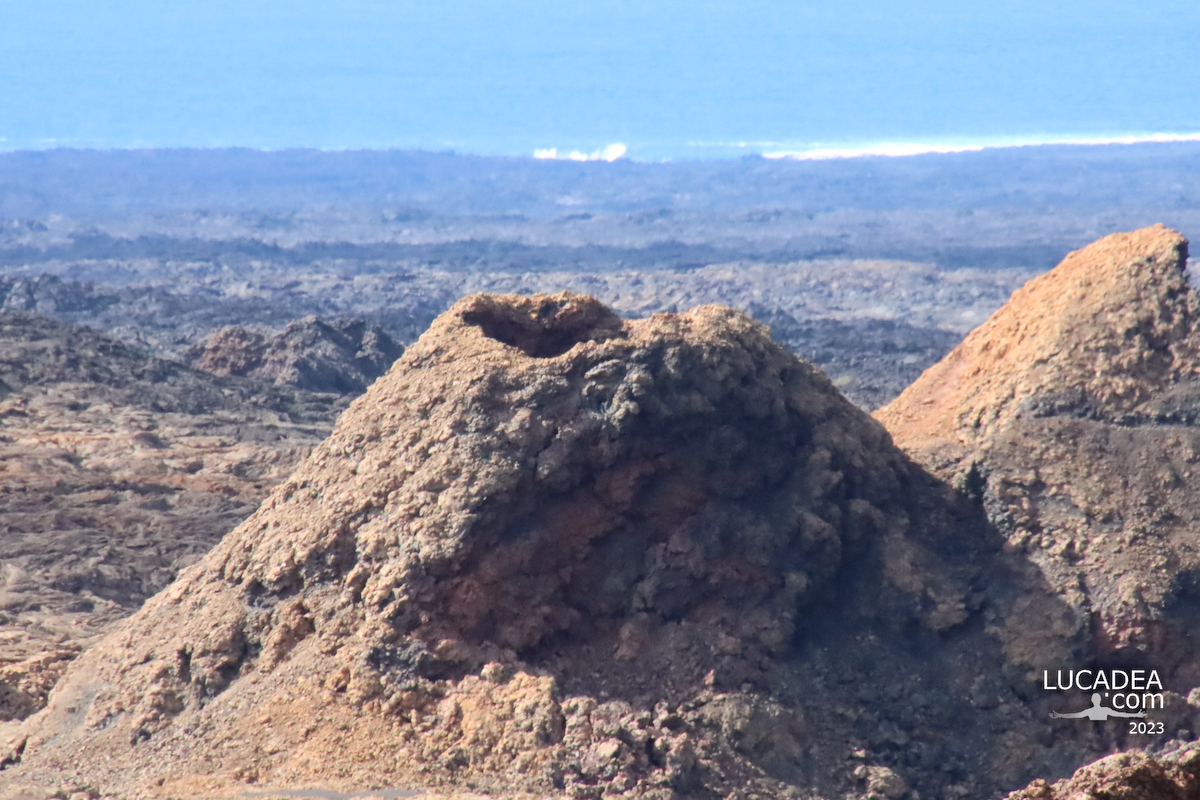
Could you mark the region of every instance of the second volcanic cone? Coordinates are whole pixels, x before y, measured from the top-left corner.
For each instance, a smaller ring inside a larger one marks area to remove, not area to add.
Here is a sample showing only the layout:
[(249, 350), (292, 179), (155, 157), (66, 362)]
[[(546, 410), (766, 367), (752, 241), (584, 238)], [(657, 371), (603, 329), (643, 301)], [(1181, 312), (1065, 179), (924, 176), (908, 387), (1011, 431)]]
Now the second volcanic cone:
[(1187, 283), (1187, 240), (1177, 232), (1159, 225), (1132, 232), (1113, 234), (1068, 255), (1055, 269), (1030, 281), (940, 362), (931, 367), (896, 399), (874, 413), (903, 448), (937, 462), (936, 452), (954, 459), (981, 445), (1019, 417), (1066, 415), (1124, 424), (1161, 413), (1149, 406), (1172, 386), (1200, 376), (1200, 299)]
[[(1044, 576), (1055, 610), (1053, 614), (1027, 613), (1001, 632), (1011, 658), (1040, 667), (1050, 646), (1072, 646), (1077, 662), (1130, 664), (1157, 669), (1166, 683), (1170, 735), (1196, 726), (1184, 697), (1200, 685), (1195, 630), (1200, 598), (1197, 590), (1200, 472), (1200, 300), (1187, 275), (1188, 242), (1179, 232), (1158, 225), (1108, 236), (1067, 256), (1055, 269), (1027, 283), (997, 312), (890, 404), (875, 413), (902, 447), (919, 461), (979, 499), (1013, 555), (1035, 566)], [(1029, 592), (1020, 601), (1033, 609), (1036, 593)], [(1071, 613), (1060, 614), (1063, 600)]]
[[(106, 790), (153, 796), (199, 796), (219, 786), (473, 784), (511, 791), (628, 791), (661, 797), (778, 776), (795, 781), (806, 770), (800, 716), (775, 702), (745, 694), (796, 648), (796, 630), (853, 583), (845, 576), (876, 569), (848, 612), (855, 619), (903, 617), (946, 632), (968, 617), (966, 590), (920, 545), (923, 481), (879, 425), (843, 398), (823, 375), (771, 341), (765, 328), (737, 311), (713, 306), (626, 323), (589, 296), (473, 296), (457, 303), (341, 418), (333, 434), (300, 469), (202, 561), (75, 664), (45, 711), (28, 722), (9, 762), (24, 777), (76, 773)], [(722, 742), (703, 752), (680, 707), (700, 693), (710, 699), (708, 717)], [(921, 667), (942, 655), (897, 655), (889, 673), (904, 681), (903, 657)], [(813, 770), (842, 771), (841, 756), (816, 761)], [(730, 756), (725, 768), (700, 766), (718, 750)], [(846, 731), (812, 740), (848, 748)], [(926, 725), (915, 712), (897, 711), (904, 723)], [(824, 713), (818, 724), (848, 725)], [(835, 666), (795, 672), (809, 678)], [(955, 527), (959, 551), (970, 537)]]

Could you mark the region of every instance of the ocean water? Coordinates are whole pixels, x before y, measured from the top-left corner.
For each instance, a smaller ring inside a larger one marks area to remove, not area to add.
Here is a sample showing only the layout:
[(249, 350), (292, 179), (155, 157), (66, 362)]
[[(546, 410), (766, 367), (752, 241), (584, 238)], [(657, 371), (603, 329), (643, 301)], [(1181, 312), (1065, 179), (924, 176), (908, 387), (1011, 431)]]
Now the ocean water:
[(214, 146), (431, 149), (483, 154), (652, 160), (791, 153), (835, 155), (968, 148), (1005, 144), (1195, 135), (1200, 132), (1200, 12), (1194, 0), (1158, 0), (1154, 3), (1107, 0), (1000, 0), (978, 5), (947, 0), (810, 2), (681, 0), (510, 1), (440, 0), (436, 3), (374, 0), (216, 0), (187, 4), (131, 0), (4, 2), (0, 23), (0, 149)]

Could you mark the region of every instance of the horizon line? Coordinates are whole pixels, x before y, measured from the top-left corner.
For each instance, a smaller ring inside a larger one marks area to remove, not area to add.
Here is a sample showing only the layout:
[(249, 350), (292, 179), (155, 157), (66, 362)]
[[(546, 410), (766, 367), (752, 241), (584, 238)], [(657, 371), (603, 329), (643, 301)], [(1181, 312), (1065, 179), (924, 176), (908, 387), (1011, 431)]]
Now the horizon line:
[[(1200, 132), (1181, 134), (1171, 133), (1045, 138), (1006, 138), (969, 142), (884, 141), (866, 144), (822, 146), (819, 142), (807, 147), (789, 148), (785, 143), (767, 141), (689, 142), (680, 145), (681, 150), (727, 150), (729, 154), (710, 157), (681, 155), (647, 159), (639, 159), (636, 152), (641, 146), (612, 143), (586, 153), (554, 148), (535, 148), (533, 153), (487, 153), (456, 149), (452, 147), (352, 146), (290, 145), (280, 147), (237, 144), (203, 145), (182, 145), (80, 146), (65, 145), (4, 149), (5, 137), (0, 137), (0, 157), (7, 154), (52, 152), (56, 150), (106, 152), (193, 150), (201, 151), (246, 150), (269, 153), (303, 150), (328, 153), (367, 152), (408, 152), (471, 157), (549, 161), (587, 161), (605, 163), (625, 161), (644, 164), (666, 163), (690, 160), (730, 160), (755, 156), (771, 160), (815, 161), (878, 157), (897, 158), (924, 155), (956, 154), (993, 150), (1056, 146), (1081, 147), (1200, 142)], [(662, 149), (662, 143), (653, 143), (644, 149)]]

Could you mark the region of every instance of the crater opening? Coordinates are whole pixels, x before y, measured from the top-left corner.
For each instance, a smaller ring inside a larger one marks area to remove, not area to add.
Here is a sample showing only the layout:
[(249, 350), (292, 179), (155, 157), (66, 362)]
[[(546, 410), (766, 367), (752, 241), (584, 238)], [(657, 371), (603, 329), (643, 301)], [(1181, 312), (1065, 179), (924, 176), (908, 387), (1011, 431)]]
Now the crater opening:
[(566, 353), (577, 344), (589, 341), (602, 341), (622, 335), (624, 322), (617, 315), (593, 297), (565, 292), (554, 296), (536, 295), (529, 297), (515, 295), (497, 296), (479, 295), (462, 314), (463, 322), (479, 327), (485, 336), (515, 348), (534, 358), (552, 358)]

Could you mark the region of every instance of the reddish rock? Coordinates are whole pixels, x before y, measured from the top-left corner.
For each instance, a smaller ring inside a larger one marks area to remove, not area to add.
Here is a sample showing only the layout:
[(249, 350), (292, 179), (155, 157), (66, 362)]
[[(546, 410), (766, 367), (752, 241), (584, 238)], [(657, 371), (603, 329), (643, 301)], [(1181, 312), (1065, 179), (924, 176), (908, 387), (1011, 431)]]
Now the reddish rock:
[(1110, 800), (1198, 800), (1200, 796), (1200, 746), (1193, 744), (1158, 758), (1135, 752), (1112, 755), (1080, 768), (1069, 778), (1051, 783), (1039, 779), (1023, 790), (1009, 794), (1008, 800)]
[(39, 709), (71, 659), (202, 555), (254, 510), (266, 491), (289, 474), (327, 432), (338, 406), (328, 400), (238, 379), (224, 380), (149, 356), (95, 331), (24, 313), (0, 314), (0, 725)]

